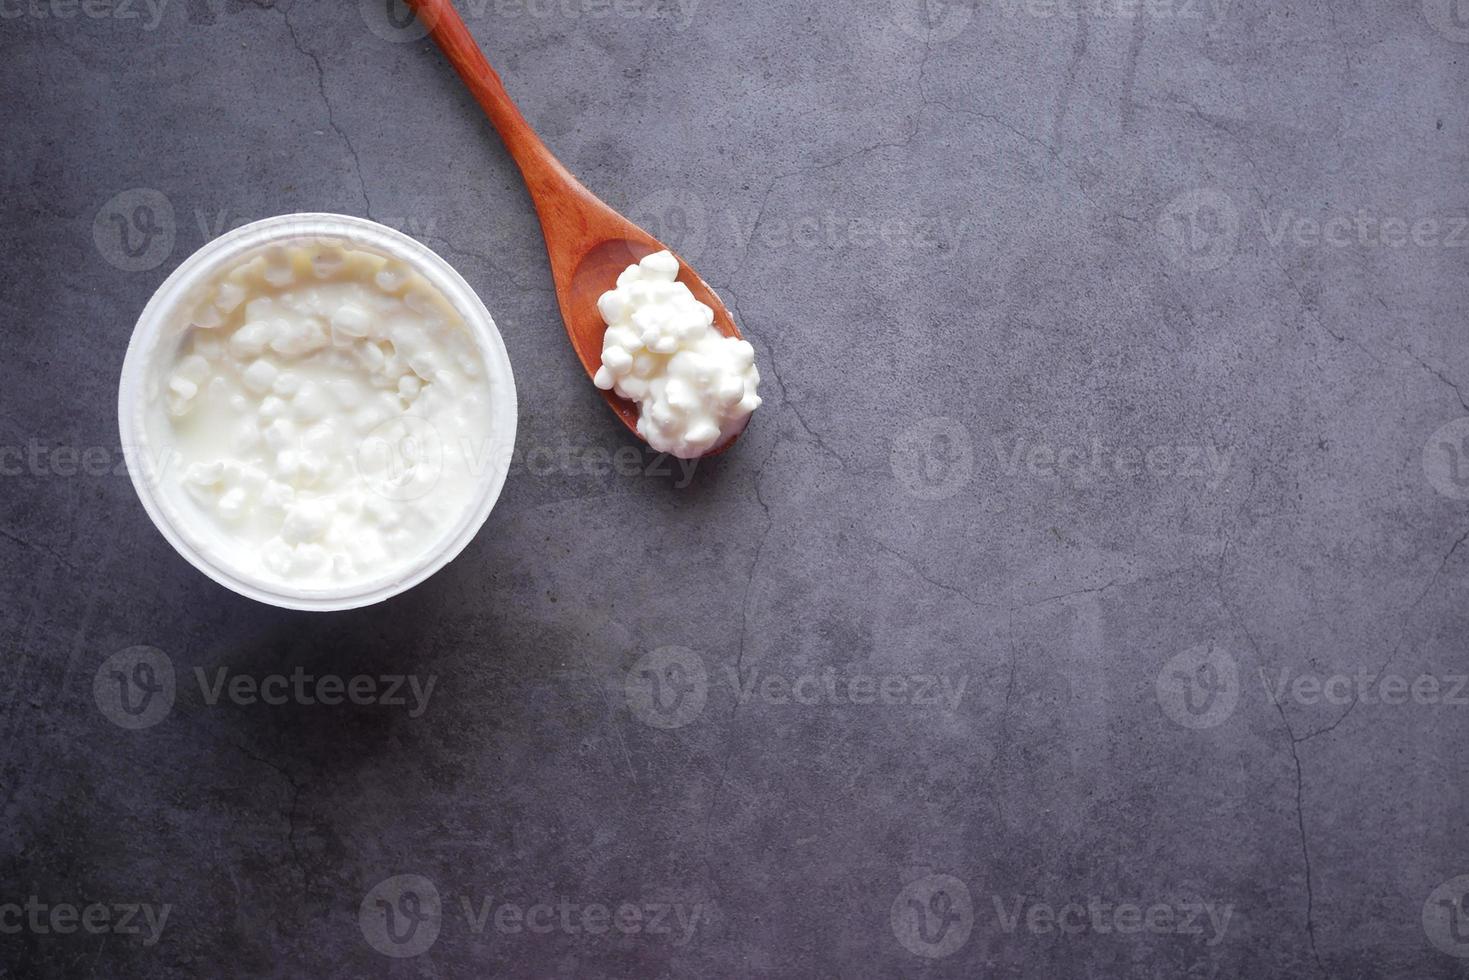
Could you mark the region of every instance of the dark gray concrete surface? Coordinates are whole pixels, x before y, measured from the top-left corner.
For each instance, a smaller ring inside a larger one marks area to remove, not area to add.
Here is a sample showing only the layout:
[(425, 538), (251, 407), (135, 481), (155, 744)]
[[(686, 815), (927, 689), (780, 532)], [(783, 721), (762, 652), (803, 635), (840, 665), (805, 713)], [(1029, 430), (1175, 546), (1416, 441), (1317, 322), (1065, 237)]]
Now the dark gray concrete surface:
[[(792, 4), (754, 0), (464, 0), (467, 19), (534, 125), (591, 188), (678, 247), (727, 298), (758, 350), (766, 403), (735, 450), (686, 476), (641, 453), (623, 474), (598, 470), (629, 438), (582, 375), (558, 320), (537, 223), (508, 156), (433, 46), (376, 2), (257, 5), (230, 0), (0, 0), (0, 312), (6, 343), (0, 435), (0, 760), (0, 973), (16, 976), (385, 976), (1450, 977), (1469, 971), (1469, 650), (1469, 333), (1469, 8), (1460, 0), (1025, 0)], [(189, 253), (229, 226), (297, 209), (361, 214), (415, 233), (457, 265), (498, 319), (520, 388), (519, 453), (500, 502), (468, 551), (427, 583), (376, 608), (331, 616), (289, 613), (236, 597), (192, 570), (153, 528), (117, 464), (116, 384), (131, 326), (153, 288)], [(404, 677), (404, 704), (321, 704), (312, 691), (362, 675)], [(109, 678), (143, 657), (159, 690), (140, 716), (123, 712)], [(303, 686), (273, 706), (213, 685), (298, 674)]]

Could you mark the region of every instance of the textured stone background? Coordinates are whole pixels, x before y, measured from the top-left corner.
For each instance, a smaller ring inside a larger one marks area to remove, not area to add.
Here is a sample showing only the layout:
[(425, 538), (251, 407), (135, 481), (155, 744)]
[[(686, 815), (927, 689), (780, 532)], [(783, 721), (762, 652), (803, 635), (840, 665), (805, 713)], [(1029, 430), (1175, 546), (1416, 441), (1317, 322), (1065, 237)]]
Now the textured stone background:
[[(0, 725), (0, 956), (6, 975), (1449, 977), (1469, 969), (1466, 644), (1469, 517), (1469, 278), (1469, 7), (1461, 0), (997, 0), (981, 3), (618, 0), (464, 0), (470, 25), (545, 139), (591, 187), (681, 250), (728, 299), (758, 349), (767, 402), (736, 450), (686, 476), (645, 454), (627, 476), (594, 465), (630, 441), (580, 373), (554, 307), (538, 226), (507, 154), (435, 50), (380, 3), (0, 0), (0, 311), (7, 341), (0, 420)], [(115, 386), (132, 323), (153, 289), (189, 252), (236, 223), (298, 209), (363, 214), (418, 235), (457, 265), (499, 320), (520, 389), (520, 451), (499, 505), (466, 553), (428, 583), (376, 608), (340, 615), (291, 614), (235, 597), (186, 566), (150, 524), (116, 458)], [(435, 686), (427, 707), (248, 703), (200, 690), (223, 667), (229, 676), (403, 674)], [(93, 684), (114, 654), (140, 644), (176, 679), (155, 725), (130, 731)], [(107, 906), (94, 931), (59, 934), (26, 906)], [(130, 933), (115, 905), (170, 907), (160, 935)], [(647, 676), (686, 680), (681, 703)]]

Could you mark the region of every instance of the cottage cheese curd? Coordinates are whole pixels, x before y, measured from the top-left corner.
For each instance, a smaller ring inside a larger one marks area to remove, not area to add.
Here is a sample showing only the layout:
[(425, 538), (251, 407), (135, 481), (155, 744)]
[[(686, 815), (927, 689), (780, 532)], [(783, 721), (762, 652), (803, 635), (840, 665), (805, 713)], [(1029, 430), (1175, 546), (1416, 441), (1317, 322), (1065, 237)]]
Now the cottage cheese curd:
[(723, 336), (713, 325), (713, 311), (677, 279), (678, 260), (667, 250), (651, 254), (622, 271), (614, 288), (599, 297), (598, 308), (608, 328), (604, 337), (602, 364), (594, 378), (595, 385), (639, 404), (638, 431), (653, 448), (680, 458), (696, 458), (727, 442), (741, 431), (762, 399), (755, 393), (760, 380), (752, 346), (744, 340)]
[(198, 289), (192, 314), (157, 394), (166, 419), (161, 432), (175, 462), (168, 475), (181, 502), (203, 514), (208, 548), (229, 564), (263, 580), (300, 588), (331, 588), (381, 577), (427, 553), (471, 506), (482, 461), (475, 458), (489, 437), (491, 398), (482, 354), (454, 307), (423, 276), (400, 262), (323, 240), (310, 239), (272, 247), (221, 272)]

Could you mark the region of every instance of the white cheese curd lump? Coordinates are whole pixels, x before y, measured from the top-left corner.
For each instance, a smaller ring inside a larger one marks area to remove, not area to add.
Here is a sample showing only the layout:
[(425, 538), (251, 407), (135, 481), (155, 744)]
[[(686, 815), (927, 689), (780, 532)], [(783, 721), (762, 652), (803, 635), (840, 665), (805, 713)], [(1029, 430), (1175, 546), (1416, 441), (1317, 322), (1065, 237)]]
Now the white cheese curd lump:
[(597, 303), (606, 327), (601, 363), (594, 384), (639, 404), (638, 432), (654, 449), (682, 458), (698, 458), (738, 434), (762, 399), (755, 393), (760, 380), (752, 346), (744, 340), (722, 336), (713, 325), (713, 309), (696, 299), (684, 283), (676, 281), (679, 261), (667, 250), (650, 254), (620, 273), (615, 288), (602, 294)]
[(381, 256), (311, 238), (268, 249), (219, 274), (203, 290), (161, 387), (172, 466), (165, 478), (180, 485), (214, 532), (204, 540), (232, 565), (267, 581), (302, 588), (337, 588), (392, 573), (430, 550), (474, 502), (479, 454), (489, 436), (490, 393), (481, 352), (459, 315), (441, 293), (415, 270)]

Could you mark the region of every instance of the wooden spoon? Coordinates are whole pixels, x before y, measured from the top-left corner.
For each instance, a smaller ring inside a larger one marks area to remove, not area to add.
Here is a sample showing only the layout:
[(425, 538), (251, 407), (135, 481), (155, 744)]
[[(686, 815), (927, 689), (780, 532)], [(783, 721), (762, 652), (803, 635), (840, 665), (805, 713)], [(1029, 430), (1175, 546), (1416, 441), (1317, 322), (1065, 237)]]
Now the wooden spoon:
[[(543, 144), (513, 102), (450, 0), (407, 0), (489, 118), (523, 175), (541, 224), (561, 313), (572, 344), (589, 377), (600, 368), (605, 325), (596, 304), (602, 293), (614, 287), (618, 275), (629, 265), (668, 247), (600, 200), (582, 185)], [(679, 278), (697, 299), (714, 310), (714, 325), (725, 337), (742, 337), (720, 297), (679, 257)], [(637, 434), (638, 405), (607, 390), (598, 389), (627, 427)], [(715, 451), (721, 451), (733, 441), (733, 436)]]

